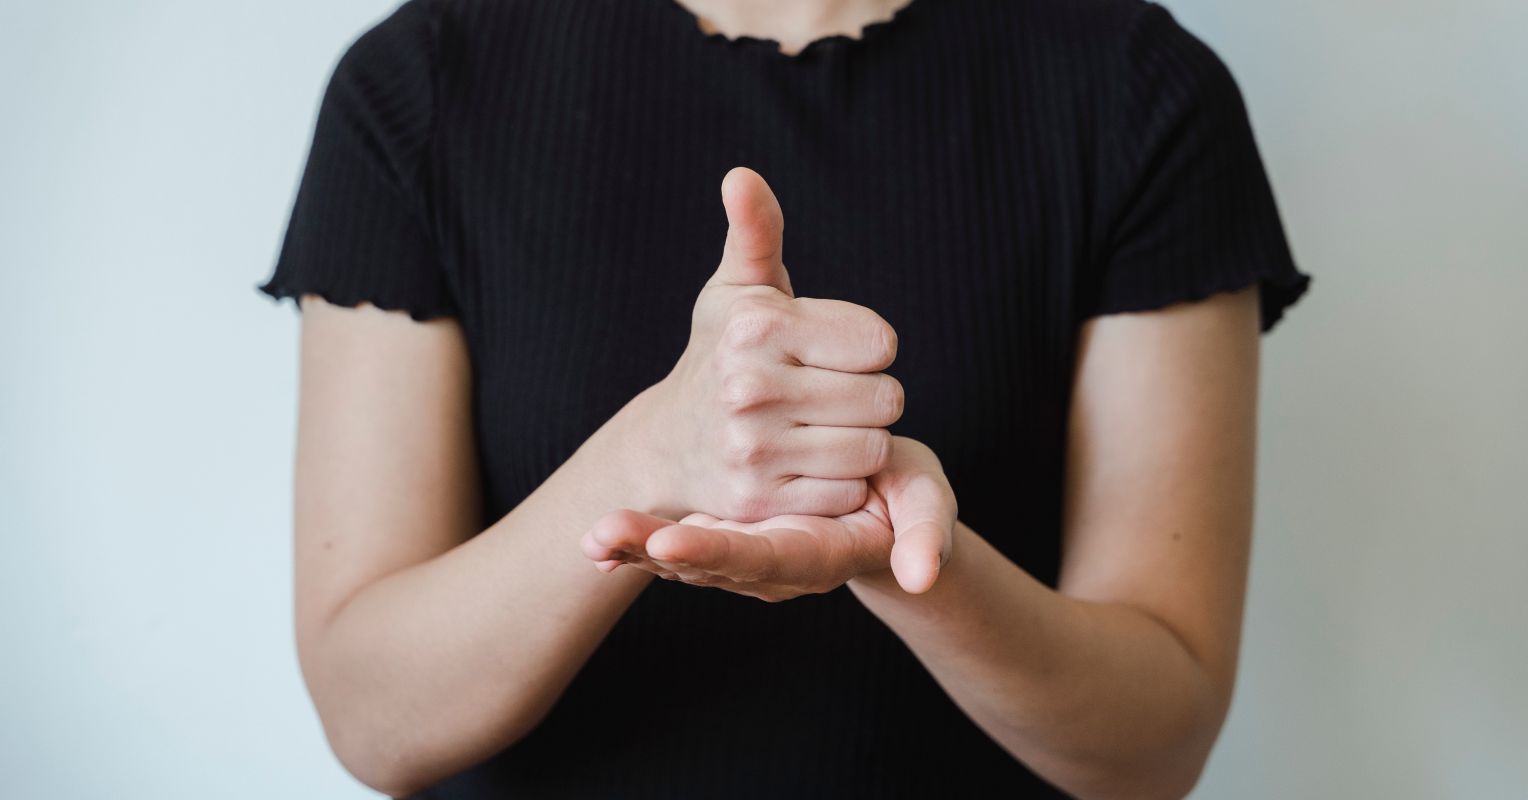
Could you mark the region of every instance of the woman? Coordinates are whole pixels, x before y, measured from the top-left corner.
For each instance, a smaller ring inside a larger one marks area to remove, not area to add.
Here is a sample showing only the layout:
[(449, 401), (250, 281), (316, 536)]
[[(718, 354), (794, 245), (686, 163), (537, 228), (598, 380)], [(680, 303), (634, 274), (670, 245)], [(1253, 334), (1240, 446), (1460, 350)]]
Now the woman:
[(1228, 708), (1235, 672), (1251, 522), (1259, 338), (1309, 283), (1293, 263), (1236, 85), (1222, 62), (1160, 6), (1141, 0), (587, 0), (408, 0), (350, 45), (331, 76), (269, 295), (299, 298), (303, 314), (295, 521), (298, 648), (306, 681), (335, 753), (359, 780), (396, 797), (1181, 796), (1195, 783)]

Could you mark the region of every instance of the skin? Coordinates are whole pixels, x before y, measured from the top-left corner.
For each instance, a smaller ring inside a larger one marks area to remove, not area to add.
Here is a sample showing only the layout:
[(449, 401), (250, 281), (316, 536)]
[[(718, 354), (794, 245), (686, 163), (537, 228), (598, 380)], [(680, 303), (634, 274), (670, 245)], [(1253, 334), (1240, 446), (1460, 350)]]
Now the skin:
[(857, 509), (866, 501), (866, 478), (884, 469), (893, 448), (886, 427), (900, 417), (905, 399), (899, 381), (879, 371), (892, 364), (898, 343), (894, 329), (871, 309), (839, 300), (795, 297), (782, 261), (783, 213), (763, 178), (743, 167), (729, 172), (721, 188), (730, 226), (719, 268), (703, 287), (693, 309), (691, 338), (672, 371), (654, 390), (658, 396), (650, 425), (667, 436), (653, 444), (666, 471), (676, 476), (659, 501), (675, 517), (699, 507), (746, 522), (789, 512), (835, 516)]
[(698, 28), (706, 33), (720, 32), (732, 39), (742, 35), (773, 39), (779, 43), (781, 52), (787, 55), (797, 55), (811, 40), (837, 33), (858, 37), (863, 26), (869, 22), (890, 19), (896, 10), (906, 5), (910, 0), (676, 0), (696, 17)]
[(584, 553), (607, 573), (624, 564), (637, 566), (663, 578), (703, 586), (716, 586), (771, 602), (833, 590), (858, 575), (890, 569), (904, 592), (915, 594), (929, 591), (950, 555), (957, 514), (956, 498), (932, 450), (908, 437), (894, 437), (894, 454), (882, 471), (871, 477), (865, 503), (851, 512), (831, 517), (789, 514), (750, 524), (696, 512), (673, 524), (668, 520), (623, 509), (601, 518), (580, 542)]
[[(690, 344), (669, 376), (632, 399), (517, 507), (485, 528), (474, 516), (480, 491), (472, 436), (470, 366), (462, 331), (454, 319), (415, 322), (405, 314), (302, 298), (301, 389), (295, 489), (296, 633), (302, 671), (334, 752), (359, 780), (389, 795), (409, 794), (494, 754), (534, 729), (622, 613), (655, 575), (777, 602), (845, 585), (912, 649), (958, 706), (1007, 750), (1051, 782), (1079, 797), (1176, 797), (1192, 788), (1223, 721), (1234, 684), (1251, 524), (1259, 336), (1255, 288), (1149, 312), (1098, 317), (1082, 326), (1070, 421), (1063, 568), (1055, 590), (1040, 584), (958, 520), (957, 498), (929, 448), (883, 430), (901, 414), (901, 387), (881, 372), (895, 356), (895, 333), (872, 311), (829, 300), (793, 297), (777, 245), (784, 221), (762, 178), (736, 169), (722, 185), (731, 230), (717, 271), (697, 296)], [(886, 16), (901, 3), (689, 1), (685, 4), (740, 31), (779, 39), (785, 49)], [(1017, 529), (990, 535), (1054, 535)]]
[(874, 311), (838, 301), (793, 297), (780, 254), (784, 217), (762, 177), (738, 167), (721, 184), (730, 227), (720, 263), (695, 300), (690, 341), (669, 375), (632, 399), (517, 507), (482, 531), (472, 515), (481, 490), (472, 435), (470, 366), (462, 331), (454, 320), (414, 321), (401, 312), (336, 307), (313, 295), (303, 297), (299, 418), (295, 486), (296, 626), (299, 660), (312, 698), (337, 757), (359, 780), (387, 794), (406, 795), (489, 757), (532, 730), (651, 576), (635, 569), (610, 576), (591, 569), (577, 547), (580, 535), (613, 507), (672, 521), (700, 507), (748, 521), (789, 511), (835, 515), (864, 505), (868, 478), (882, 471), (893, 451), (886, 426), (902, 413), (901, 385), (878, 370), (894, 359), (896, 334)]
[(1079, 797), (1182, 797), (1195, 785), (1228, 709), (1235, 679), (1252, 519), (1258, 350), (1256, 287), (1150, 312), (1099, 317), (1084, 325), (1069, 436), (1063, 570), (1056, 590), (1037, 582), (957, 518), (956, 501), (933, 453), (919, 443), (899, 436), (887, 474), (871, 478), (872, 496), (862, 511), (836, 519), (788, 516), (747, 524), (696, 513), (677, 523), (626, 510), (603, 517), (580, 542), (587, 557), (611, 576), (637, 569), (666, 578), (776, 601), (845, 585), (910, 647), (955, 702), (998, 743), (1052, 783)]

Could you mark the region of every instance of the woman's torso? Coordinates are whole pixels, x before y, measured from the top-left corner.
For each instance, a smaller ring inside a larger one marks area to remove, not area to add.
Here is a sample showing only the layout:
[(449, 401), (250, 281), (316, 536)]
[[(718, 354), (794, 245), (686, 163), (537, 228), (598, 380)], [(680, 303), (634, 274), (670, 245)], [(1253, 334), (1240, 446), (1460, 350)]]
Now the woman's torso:
[[(1065, 425), (1079, 314), (1096, 258), (1098, 127), (1109, 99), (1108, 51), (1134, 1), (916, 0), (857, 40), (831, 36), (790, 57), (765, 41), (707, 36), (673, 0), (433, 0), (418, 5), (433, 27), (438, 74), (427, 186), (431, 213), (473, 357), (477, 433), (489, 521), (513, 508), (633, 395), (664, 376), (685, 346), (694, 296), (718, 262), (726, 225), (717, 187), (735, 165), (751, 166), (769, 181), (786, 215), (784, 259), (797, 295), (839, 298), (872, 307), (898, 330), (899, 355), (889, 371), (906, 387), (906, 413), (891, 431), (925, 441), (940, 455), (958, 495), (962, 520), (1036, 577), (1052, 583), (1058, 569)], [(498, 757), (420, 796), (907, 796), (988, 786), (1042, 796), (1051, 791), (968, 721), (906, 648), (845, 589), (773, 605), (711, 589), (655, 581), (643, 592), (535, 732)]]

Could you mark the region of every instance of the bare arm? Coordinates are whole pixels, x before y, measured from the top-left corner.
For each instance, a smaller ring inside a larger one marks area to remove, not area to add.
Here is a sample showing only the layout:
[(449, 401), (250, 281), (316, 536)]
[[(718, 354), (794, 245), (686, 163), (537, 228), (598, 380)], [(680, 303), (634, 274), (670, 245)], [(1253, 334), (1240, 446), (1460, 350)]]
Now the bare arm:
[(905, 594), (886, 571), (862, 575), (848, 582), (852, 591), (905, 641), (962, 709), (1008, 751), (1059, 787), (1082, 797), (1179, 797), (1196, 783), (1229, 706), (1235, 676), (1251, 525), (1258, 349), (1256, 290), (1251, 289), (1154, 312), (1100, 317), (1085, 327), (1071, 422), (1064, 562), (1058, 592), (1037, 582), (962, 523), (956, 525), (952, 556), (931, 590), (919, 595)]
[(446, 319), (420, 323), (401, 312), (335, 307), (314, 296), (304, 296), (295, 523), (297, 646), (306, 682), (336, 755), (354, 775), (377, 790), (404, 796), (501, 751), (536, 726), (651, 576), (630, 571), (612, 578), (592, 568), (578, 549), (580, 536), (612, 507), (674, 518), (699, 508), (753, 518), (791, 508), (833, 514), (862, 504), (867, 481), (890, 457), (888, 426), (901, 414), (901, 386), (880, 371), (895, 355), (895, 334), (873, 311), (839, 301), (793, 297), (780, 254), (782, 214), (766, 184), (749, 170), (733, 170), (722, 186), (730, 224), (721, 264), (695, 302), (690, 343), (670, 374), (632, 399), (519, 505), (481, 532), (468, 352), (459, 323)]
[[(903, 639), (955, 702), (998, 743), (1042, 776), (1082, 797), (1175, 797), (1193, 787), (1224, 718), (1234, 682), (1251, 522), (1258, 336), (1256, 291), (1251, 289), (1144, 314), (1113, 315), (1090, 322), (1084, 331), (1070, 431), (1064, 559), (1058, 592), (1038, 582), (958, 519), (958, 504), (936, 454), (920, 442), (899, 436), (888, 469), (872, 477), (865, 507), (837, 518), (789, 515), (748, 523), (695, 513), (678, 522), (630, 512), (585, 534), (583, 552), (615, 576), (631, 570), (775, 601), (846, 585)], [(1015, 529), (1004, 536), (1051, 535)]]
[(311, 296), (303, 299), (302, 384), (296, 476), (296, 534), (297, 636), (302, 669), (336, 755), (354, 775), (379, 790), (401, 796), (486, 757), (531, 729), (647, 581), (639, 574), (603, 580), (570, 544), (606, 509), (625, 504), (653, 508), (630, 457), (641, 452), (623, 409), (523, 502), (477, 536), (478, 490), (470, 418), (469, 369), (460, 327), (448, 319), (419, 324), (400, 313), (339, 308)]

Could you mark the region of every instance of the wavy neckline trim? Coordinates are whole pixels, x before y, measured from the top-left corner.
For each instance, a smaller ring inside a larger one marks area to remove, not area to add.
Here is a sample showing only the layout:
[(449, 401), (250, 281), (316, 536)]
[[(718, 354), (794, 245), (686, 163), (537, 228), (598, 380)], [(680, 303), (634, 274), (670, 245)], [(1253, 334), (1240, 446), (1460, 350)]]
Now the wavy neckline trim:
[(901, 5), (887, 18), (868, 22), (862, 26), (858, 36), (842, 33), (829, 34), (812, 40), (795, 53), (784, 52), (778, 39), (742, 34), (736, 37), (729, 37), (721, 31), (706, 31), (701, 25), (699, 16), (677, 0), (654, 0), (665, 6), (695, 35), (712, 44), (735, 50), (756, 52), (788, 61), (806, 60), (820, 51), (852, 47), (860, 47), (883, 36), (897, 25), (904, 23), (914, 8), (927, 4), (930, 0), (909, 0)]

